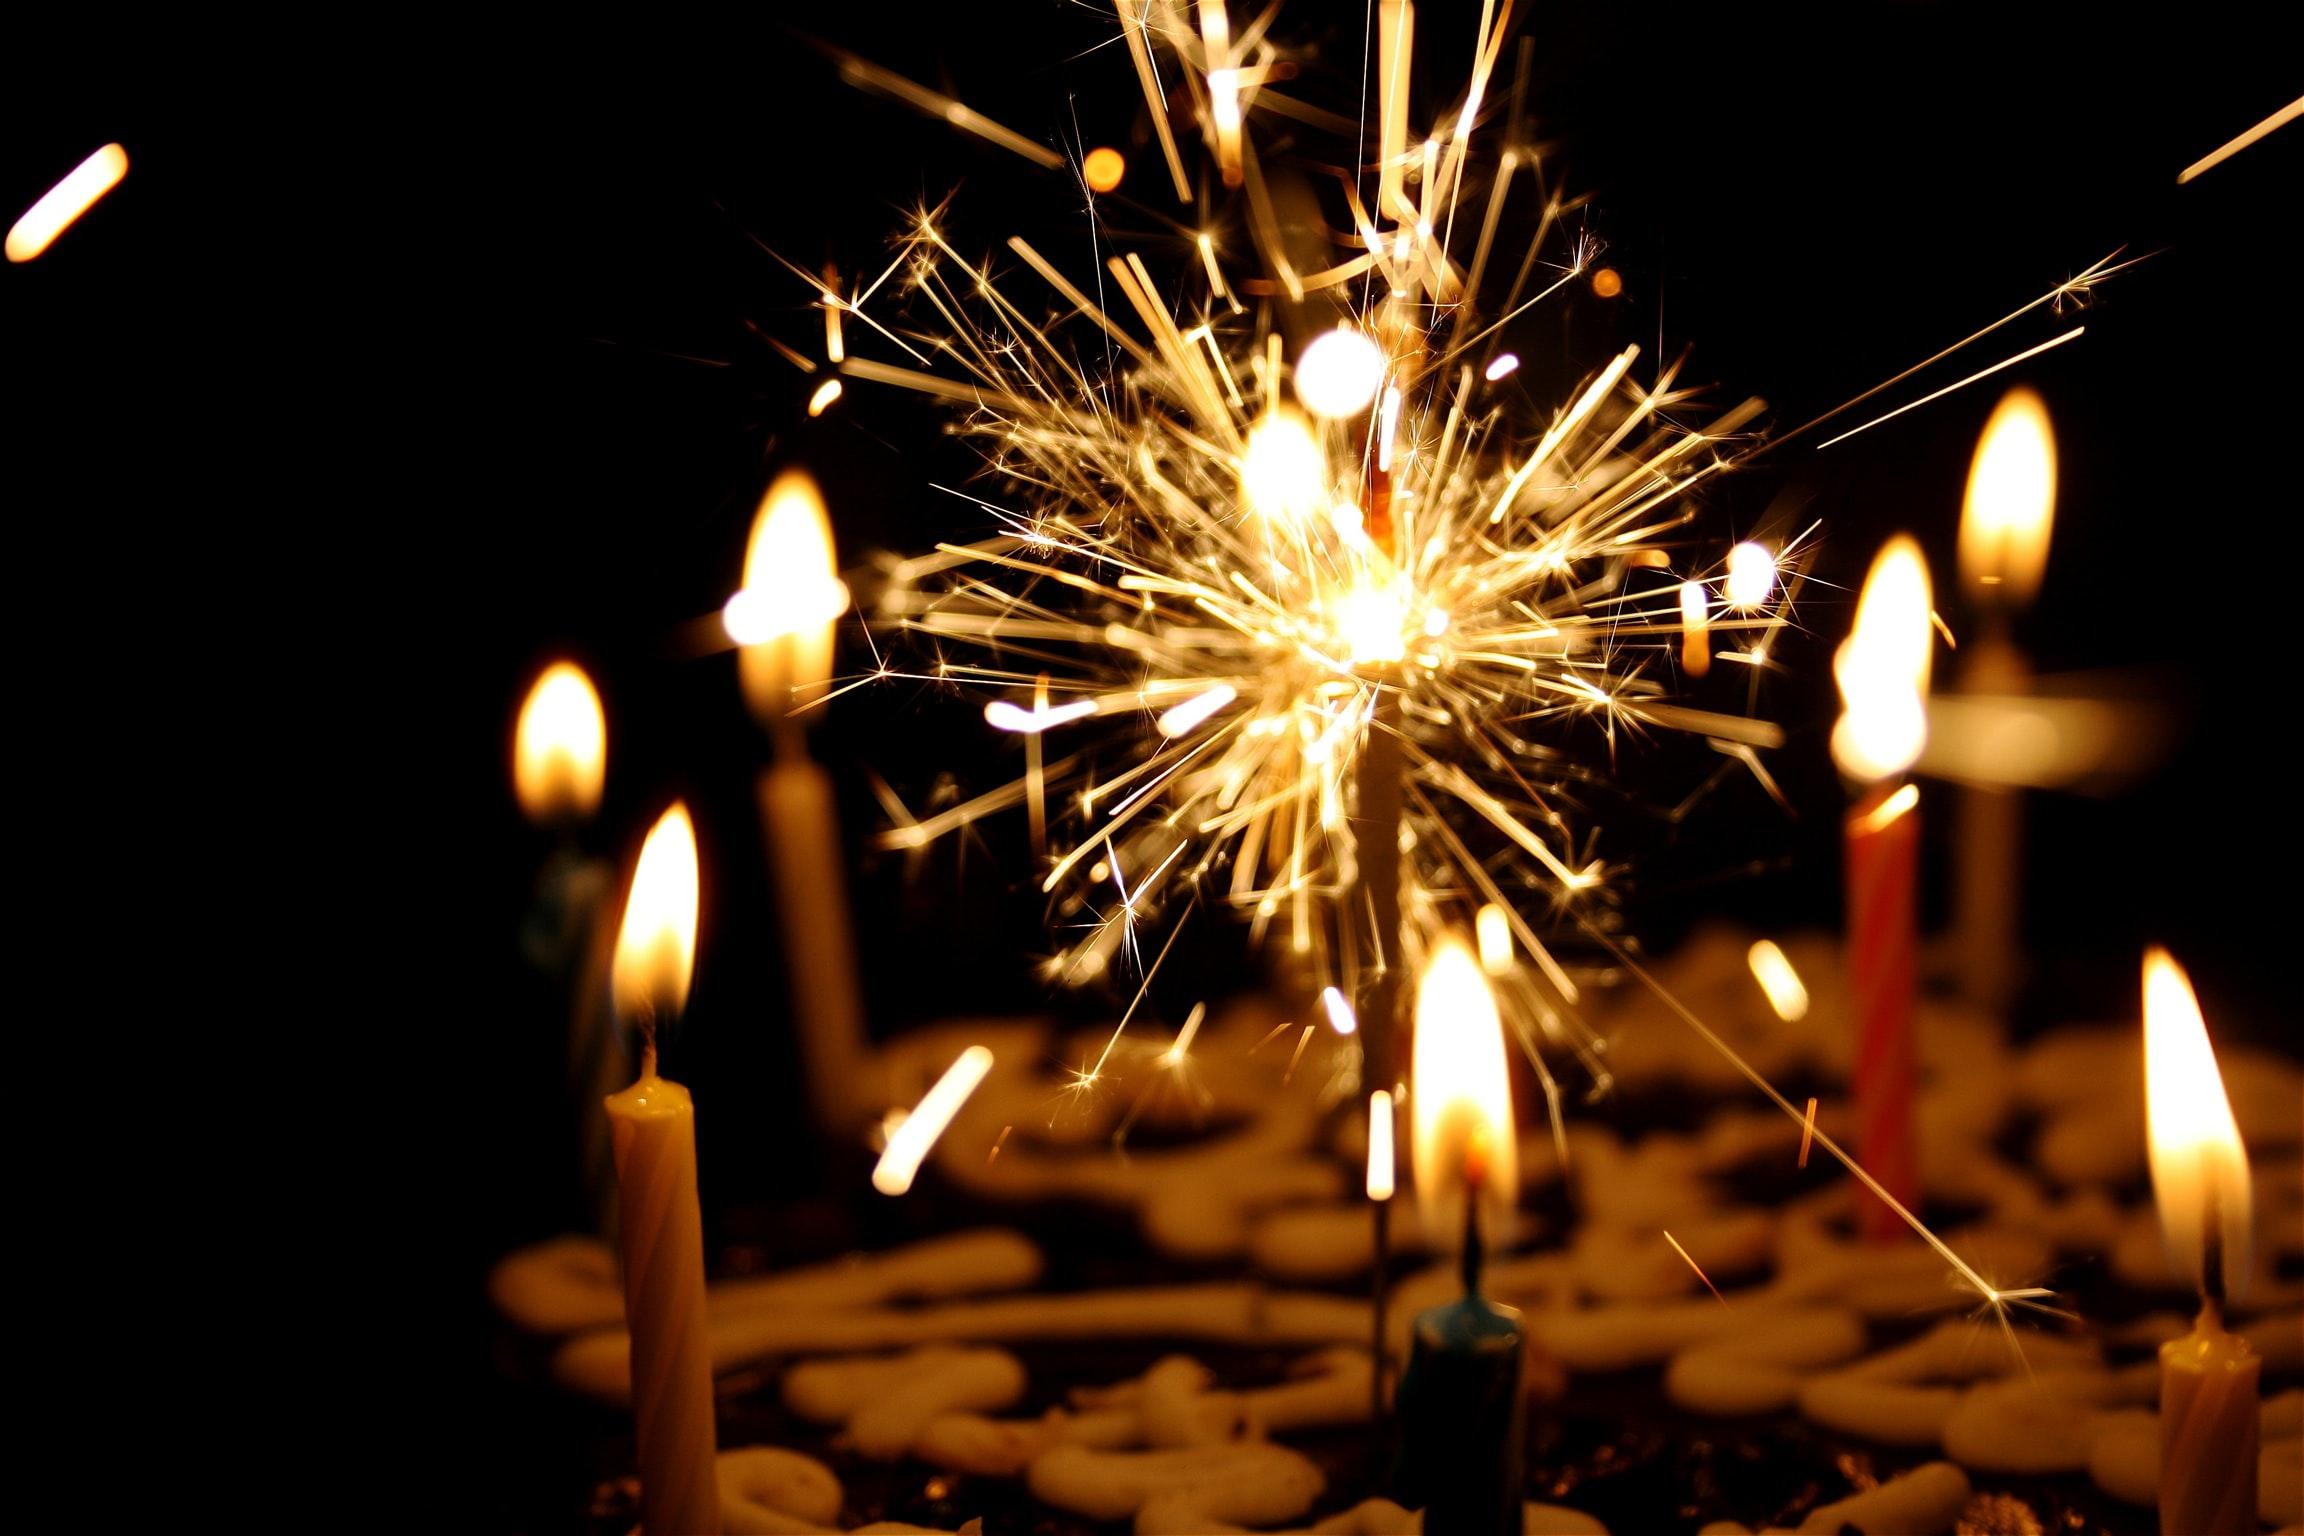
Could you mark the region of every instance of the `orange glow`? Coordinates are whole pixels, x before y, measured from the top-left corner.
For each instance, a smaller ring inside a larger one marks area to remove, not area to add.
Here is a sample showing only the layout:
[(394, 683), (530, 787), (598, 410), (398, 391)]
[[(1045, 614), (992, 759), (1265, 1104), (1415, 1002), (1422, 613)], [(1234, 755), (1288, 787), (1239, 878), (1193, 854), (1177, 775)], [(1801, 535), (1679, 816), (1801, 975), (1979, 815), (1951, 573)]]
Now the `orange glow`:
[(739, 676), (755, 715), (767, 721), (782, 717), (824, 687), (830, 675), (835, 622), (848, 606), (849, 594), (837, 576), (828, 517), (815, 483), (805, 471), (794, 469), (777, 476), (764, 498), (752, 529), (744, 570), (744, 586), (729, 602), (722, 617), (730, 638), (742, 647)]
[(1412, 1057), (1413, 1155), (1421, 1205), (1434, 1238), (1454, 1242), (1467, 1185), (1475, 1185), (1484, 1208), (1500, 1219), (1509, 1215), (1516, 1198), (1517, 1174), (1511, 1093), (1502, 1027), (1489, 984), (1471, 950), (1456, 938), (1444, 939), (1427, 964), (1418, 989)]
[(1703, 582), (1690, 580), (1682, 583), (1678, 593), (1682, 627), (1682, 667), (1691, 678), (1700, 678), (1708, 674), (1711, 658), (1708, 631), (1709, 596)]
[(675, 802), (660, 818), (644, 842), (630, 886), (612, 966), (612, 997), (620, 1018), (653, 1021), (676, 1015), (684, 1008), (693, 968), (699, 899), (698, 855), (693, 826), (685, 802)]
[(889, 1133), (886, 1147), (871, 1176), (875, 1190), (895, 1197), (908, 1192), (923, 1160), (994, 1064), (992, 1050), (979, 1044), (966, 1048), (915, 1108)]
[(1611, 299), (1620, 295), (1623, 289), (1623, 283), (1619, 274), (1610, 268), (1601, 268), (1592, 275), (1591, 286), (1594, 294), (1603, 299)]
[(1372, 1201), (1389, 1201), (1396, 1192), (1396, 1179), (1394, 1141), (1394, 1113), (1390, 1091), (1378, 1090), (1371, 1095), (1366, 1180), (1366, 1193)]
[(1088, 152), (1083, 161), (1083, 175), (1089, 189), (1098, 193), (1108, 193), (1116, 189), (1123, 181), (1126, 171), (1126, 160), (1120, 152), (1110, 147), (1098, 147)]
[(812, 394), (807, 407), (807, 414), (812, 418), (819, 416), (842, 396), (845, 387), (839, 378), (824, 380)]
[(1492, 903), (1481, 906), (1476, 915), (1475, 929), (1478, 951), (1482, 968), (1489, 976), (1500, 977), (1509, 974), (1513, 968), (1513, 945), (1508, 914), (1502, 906)]
[(2020, 386), (2003, 397), (1981, 435), (1968, 479), (1958, 545), (1959, 573), (1971, 596), (2011, 607), (2027, 604), (2038, 588), (2047, 554), (2057, 483), (2057, 459), (2049, 416), (2038, 394)]
[(125, 177), (129, 159), (119, 143), (105, 145), (85, 159), (31, 206), (11, 227), (5, 239), (5, 257), (12, 263), (30, 262), (44, 252), (52, 242)]
[(1854, 630), (1835, 655), (1834, 670), (1845, 705), (1832, 737), (1832, 754), (1843, 773), (1867, 783), (1901, 774), (1917, 759), (1927, 740), (1926, 698), (1932, 641), (1931, 598), (1928, 573), (1918, 545), (1907, 535), (1896, 535), (1881, 549), (1862, 589)]
[(597, 810), (603, 791), (606, 747), (604, 714), (596, 690), (587, 675), (573, 663), (559, 662), (547, 668), (533, 685), (519, 713), (515, 735), (514, 778), (516, 794), (525, 816), (540, 825), (589, 819)]
[(2172, 1260), (2198, 1285), (2205, 1284), (2205, 1260), (2211, 1230), (2222, 1242), (2221, 1276), (2229, 1293), (2237, 1293), (2249, 1267), (2251, 1183), (2245, 1152), (2194, 992), (2183, 968), (2162, 948), (2149, 949), (2143, 965), (2144, 1047), (2150, 1170), (2163, 1232)]

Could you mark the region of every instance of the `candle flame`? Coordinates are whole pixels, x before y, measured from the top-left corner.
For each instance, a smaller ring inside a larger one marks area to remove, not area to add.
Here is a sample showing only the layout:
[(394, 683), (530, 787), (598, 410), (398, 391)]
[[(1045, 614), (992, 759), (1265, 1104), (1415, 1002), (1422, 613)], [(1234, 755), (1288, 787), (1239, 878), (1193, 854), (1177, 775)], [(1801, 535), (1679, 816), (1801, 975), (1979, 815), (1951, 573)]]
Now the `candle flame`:
[(2053, 435), (2045, 405), (2034, 391), (2019, 386), (2003, 396), (1980, 437), (1968, 479), (1958, 546), (1959, 572), (1972, 597), (2012, 608), (2028, 603), (2038, 588), (2047, 553), (2056, 492), (2057, 464)]
[(597, 810), (603, 791), (606, 747), (604, 713), (594, 686), (582, 669), (566, 661), (549, 666), (535, 681), (519, 713), (515, 735), (514, 778), (516, 794), (524, 815), (539, 825), (588, 819)]
[(778, 476), (763, 499), (752, 529), (745, 565), (743, 589), (730, 599), (723, 618), (730, 637), (741, 647), (740, 676), (755, 716), (768, 721), (784, 715), (829, 681), (835, 622), (848, 606), (849, 594), (837, 577), (831, 534), (823, 500), (811, 476), (795, 468)]
[(979, 1044), (966, 1048), (912, 1111), (888, 1136), (887, 1145), (872, 1174), (874, 1188), (885, 1195), (898, 1196), (908, 1192), (923, 1160), (994, 1064), (993, 1051)]
[(1317, 417), (1336, 419), (1352, 417), (1367, 408), (1384, 382), (1387, 364), (1382, 350), (1367, 334), (1349, 326), (1340, 326), (1315, 337), (1298, 359), (1295, 378), (1297, 395), (1307, 410)]
[(1751, 945), (1748, 954), (1748, 965), (1779, 1018), (1787, 1022), (1796, 1022), (1805, 1017), (1810, 1001), (1806, 987), (1789, 959), (1773, 940), (1762, 939)]
[(1691, 580), (1682, 583), (1679, 589), (1679, 603), (1682, 625), (1682, 666), (1691, 678), (1700, 678), (1708, 673), (1711, 659), (1708, 635), (1709, 595), (1703, 582)]
[(11, 227), (5, 239), (5, 257), (12, 263), (30, 262), (44, 252), (50, 244), (125, 177), (129, 159), (121, 145), (113, 142), (95, 151), (37, 200)]
[(1388, 1090), (1379, 1090), (1371, 1094), (1366, 1179), (1366, 1192), (1369, 1199), (1380, 1202), (1390, 1200), (1396, 1192), (1396, 1178), (1394, 1144), (1394, 1119), (1392, 1097)]
[[(2251, 1203), (2250, 1176), (2243, 1145), (2193, 989), (2183, 968), (2162, 947), (2148, 949), (2143, 966), (2144, 1055), (2150, 1169), (2163, 1233), (2173, 1260), (2199, 1286), (2215, 1281), (2236, 1292), (2248, 1269)], [(2220, 1276), (2206, 1275), (2206, 1255), (2212, 1233), (2221, 1243)]]
[(1932, 611), (1928, 571), (1918, 545), (1906, 534), (1891, 538), (1874, 561), (1860, 597), (1854, 630), (1835, 655), (1834, 670), (1845, 705), (1832, 737), (1832, 753), (1840, 768), (1851, 777), (1871, 783), (1900, 774), (1917, 759), (1928, 737), (1925, 704), (1930, 662)]
[(675, 802), (648, 833), (635, 867), (612, 964), (612, 995), (618, 1016), (650, 1022), (676, 1015), (684, 1008), (693, 968), (699, 899), (698, 854), (693, 826), (685, 802)]
[(1444, 938), (1425, 967), (1418, 990), (1412, 1058), (1413, 1159), (1426, 1223), (1434, 1238), (1454, 1242), (1468, 1184), (1498, 1217), (1508, 1216), (1517, 1195), (1517, 1174), (1511, 1093), (1502, 1027), (1489, 984), (1472, 952), (1458, 938)]

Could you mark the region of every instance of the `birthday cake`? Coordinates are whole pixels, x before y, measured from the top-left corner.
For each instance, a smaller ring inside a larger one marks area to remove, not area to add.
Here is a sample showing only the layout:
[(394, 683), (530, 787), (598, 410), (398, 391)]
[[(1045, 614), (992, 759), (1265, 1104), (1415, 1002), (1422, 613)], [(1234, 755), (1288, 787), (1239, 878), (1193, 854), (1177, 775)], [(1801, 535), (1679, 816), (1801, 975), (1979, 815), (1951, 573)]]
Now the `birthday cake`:
[[(1833, 946), (1786, 942), (1808, 1006), (1789, 1021), (1748, 967), (1745, 935), (1701, 935), (1657, 979), (1813, 1116), (1767, 1104), (1717, 1048), (1627, 991), (1605, 1033), (1610, 1091), (1554, 1129), (1539, 1118), (1518, 1149), (1524, 1184), (1514, 1228), (1497, 1234), (1483, 1290), (1524, 1317), (1526, 1531), (2144, 1532), (2157, 1528), (2159, 1345), (2189, 1329), (2192, 1306), (2146, 1195), (2141, 1050), (2134, 1026), (2054, 1029), (2020, 1045), (1965, 1009), (1921, 1007), (1922, 1214), (1937, 1239), (1876, 1246), (1853, 1237), (1854, 1185), (1813, 1144), (1842, 1130), (1847, 1048)], [(1345, 1109), (1352, 1044), (1255, 1001), (1115, 1066), (1105, 1093), (1053, 1075), (1060, 1043), (1032, 1024), (958, 1024), (898, 1041), (884, 1065), (924, 1088), (966, 1045), (987, 1044), (999, 1064), (943, 1135), (911, 1200), (951, 1231), (904, 1247), (715, 1283), (709, 1305), (727, 1530), (1414, 1531), (1418, 1516), (1393, 1502), (1398, 1422), (1372, 1428), (1370, 1254), (1361, 1118)], [(2266, 1527), (2304, 1523), (2304, 1123), (2304, 1074), (2291, 1060), (2235, 1050), (2221, 1062), (2240, 1132), (2255, 1160), (2255, 1256), (2232, 1280), (2229, 1317), (2262, 1358), (2258, 1513)], [(629, 1528), (629, 1491), (610, 1473), (629, 1447), (623, 1298), (610, 1250), (573, 1237), (507, 1258), (491, 1286), (504, 1317), (532, 1339), (601, 1451), (592, 1530)], [(1396, 1369), (1417, 1314), (1454, 1294), (1456, 1264), (1430, 1261), (1423, 1226), (1400, 1211), (1385, 1346)]]

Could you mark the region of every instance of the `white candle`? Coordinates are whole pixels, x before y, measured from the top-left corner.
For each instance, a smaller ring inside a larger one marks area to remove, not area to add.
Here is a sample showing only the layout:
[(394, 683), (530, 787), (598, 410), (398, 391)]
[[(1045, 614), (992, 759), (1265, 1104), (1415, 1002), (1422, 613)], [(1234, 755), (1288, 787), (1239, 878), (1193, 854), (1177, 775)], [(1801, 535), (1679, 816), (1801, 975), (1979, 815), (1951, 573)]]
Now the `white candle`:
[(691, 1096), (685, 1087), (657, 1075), (656, 1030), (684, 1006), (693, 958), (699, 889), (694, 832), (684, 805), (675, 804), (660, 820), (644, 844), (627, 902), (613, 967), (612, 988), (620, 1015), (640, 1022), (648, 1040), (639, 1081), (607, 1098), (620, 1191), (620, 1228), (643, 1531), (649, 1536), (717, 1536), (721, 1528), (715, 1467), (716, 1435)]
[[(2056, 488), (2056, 456), (2048, 416), (2037, 394), (2019, 387), (2003, 398), (1981, 435), (1968, 480), (1958, 546), (1961, 580), (1981, 626), (1966, 651), (1961, 683), (1964, 692), (1981, 695), (2018, 696), (2029, 689), (2030, 666), (2007, 632), (2010, 618), (2028, 603), (2039, 585), (2046, 556)], [(1961, 988), (1970, 998), (1995, 1013), (2007, 1009), (2018, 983), (2017, 949), (2022, 859), (2022, 802), (2016, 789), (1974, 783), (1963, 789), (1959, 803), (1954, 918)]]
[(866, 1101), (864, 1025), (833, 788), (824, 770), (807, 756), (801, 711), (820, 701), (830, 678), (835, 623), (848, 604), (848, 593), (836, 576), (830, 530), (821, 496), (809, 475), (797, 469), (780, 474), (764, 497), (750, 538), (742, 588), (724, 612), (727, 631), (740, 646), (740, 676), (752, 711), (773, 736), (776, 757), (760, 778), (758, 790), (780, 914), (803, 1070), (812, 1111), (827, 1129), (846, 1134), (876, 1107)]

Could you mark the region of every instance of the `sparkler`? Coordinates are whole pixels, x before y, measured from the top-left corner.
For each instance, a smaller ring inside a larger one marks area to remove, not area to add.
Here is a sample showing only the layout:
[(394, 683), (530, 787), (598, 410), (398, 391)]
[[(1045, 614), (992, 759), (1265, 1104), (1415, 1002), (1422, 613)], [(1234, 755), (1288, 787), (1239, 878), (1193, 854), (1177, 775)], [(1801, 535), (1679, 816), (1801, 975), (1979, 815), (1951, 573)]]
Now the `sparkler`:
[[(985, 718), (1048, 754), (984, 810), (1022, 803), (1054, 839), (1039, 875), (1067, 944), (1046, 969), (1063, 984), (1152, 978), (1168, 946), (1146, 936), (1199, 910), (1231, 908), (1339, 1002), (1357, 998), (1372, 1088), (1391, 1083), (1392, 980), (1420, 961), (1429, 936), (1487, 906), (1497, 952), (1518, 948), (1535, 980), (1512, 1022), (1532, 1061), (1554, 1040), (1599, 1069), (1599, 1042), (1577, 1018), (1578, 992), (1543, 914), (1603, 906), (1613, 893), (1582, 808), (1604, 775), (1588, 750), (1671, 728), (1763, 750), (1781, 738), (1769, 722), (1674, 704), (1673, 677), (1782, 624), (1804, 547), (1773, 551), (1770, 590), (1727, 592), (1726, 546), (1681, 548), (1705, 487), (1747, 452), (1760, 401), (1702, 412), (1672, 362), (1641, 384), (1633, 348), (1604, 360), (1552, 412), (1526, 415), (1501, 329), (1583, 273), (1589, 260), (1517, 119), (1483, 120), (1510, 7), (1489, 8), (1465, 95), (1422, 140), (1409, 133), (1413, 7), (1385, 4), (1377, 155), (1343, 144), (1332, 174), (1328, 229), (1296, 228), (1278, 210), (1304, 204), (1295, 168), (1263, 157), (1255, 126), (1281, 56), (1262, 25), (1236, 35), (1210, 6), (1188, 27), (1169, 6), (1123, 7), (1121, 25), (1164, 145), (1186, 137), (1156, 83), (1183, 72), (1219, 182), (1243, 187), (1231, 222), (1175, 243), (1165, 285), (1140, 251), (1074, 276), (1020, 238), (1008, 242), (1026, 270), (999, 271), (955, 246), (941, 210), (921, 213), (865, 293), (821, 295), (856, 320), (875, 289), (933, 326), (868, 322), (929, 368), (906, 370), (850, 355), (838, 368), (967, 403), (956, 429), (982, 446), (989, 482), (971, 495), (997, 532), (898, 565), (880, 613), (927, 648), (934, 678), (986, 688)], [(1536, 225), (1518, 269), (1487, 282), (1508, 214)], [(917, 848), (928, 824), (906, 817), (884, 840)], [(1261, 271), (1231, 272), (1219, 258), (1239, 246), (1259, 254)], [(1320, 240), (1350, 253), (1324, 267), (1303, 254)], [(1121, 1036), (1081, 1069), (1093, 1081)]]
[[(915, 818), (890, 794), (885, 846), (910, 849), (1016, 804), (1027, 808), (1055, 927), (1073, 934), (1046, 974), (1069, 985), (1135, 975), (1137, 990), (1103, 1049), (1073, 1073), (1082, 1092), (1095, 1088), (1191, 914), (1226, 907), (1291, 954), (1367, 1052), (1362, 1088), (1391, 1089), (1396, 983), (1443, 931), (1480, 913), (1490, 955), (1526, 961), (1500, 999), (1563, 1139), (1561, 1087), (1542, 1046), (1565, 1050), (1604, 1086), (1603, 1044), (1578, 1017), (1580, 990), (1554, 946), (1565, 933), (1590, 942), (1664, 1002), (1875, 1195), (1878, 1182), (1638, 965), (1601, 919), (1613, 871), (1595, 852), (1585, 802), (1608, 773), (1585, 752), (1672, 729), (1707, 739), (1777, 795), (1758, 754), (1783, 740), (1769, 721), (1673, 702), (1672, 681), (1727, 658), (1760, 670), (1805, 576), (1809, 538), (1712, 550), (1690, 535), (1708, 487), (1760, 449), (1758, 400), (1706, 411), (1671, 361), (1640, 382), (1629, 347), (1532, 415), (1504, 329), (1591, 271), (1595, 252), (1525, 133), (1517, 83), (1506, 114), (1485, 113), (1511, 17), (1510, 0), (1484, 0), (1468, 85), (1421, 139), (1410, 130), (1414, 6), (1385, 0), (1372, 9), (1374, 101), (1346, 119), (1273, 89), (1285, 61), (1264, 16), (1236, 35), (1221, 5), (1122, 0), (1116, 17), (1178, 203), (1195, 201), (1168, 82), (1180, 80), (1227, 203), (1204, 227), (1078, 273), (1012, 236), (1017, 269), (972, 260), (951, 242), (943, 206), (917, 213), (884, 270), (849, 293), (787, 261), (852, 328), (832, 372), (917, 390), (960, 407), (954, 430), (982, 448), (987, 489), (965, 495), (997, 531), (895, 565), (879, 613), (928, 652), (918, 671), (883, 660), (873, 674), (982, 688), (988, 725), (1026, 736), (1026, 774), (933, 817)], [(844, 74), (1043, 166), (1051, 152), (939, 94), (841, 53)], [(1789, 441), (2044, 307), (2059, 313), (2125, 266), (2118, 253), (1776, 442)], [(1344, 138), (1327, 171), (1265, 157), (1258, 121), (1273, 114)], [(2000, 1319), (2041, 1295), (1988, 1282), (1892, 1199), (1890, 1203)], [(1914, 402), (1916, 406), (2081, 335), (2077, 328)], [(1072, 173), (1094, 193), (1118, 184), (1114, 155)], [(1519, 262), (1499, 261), (1507, 215), (1532, 228)], [(857, 343), (894, 345), (907, 365), (854, 355)], [(1154, 1065), (1184, 1070), (1183, 1036)]]

